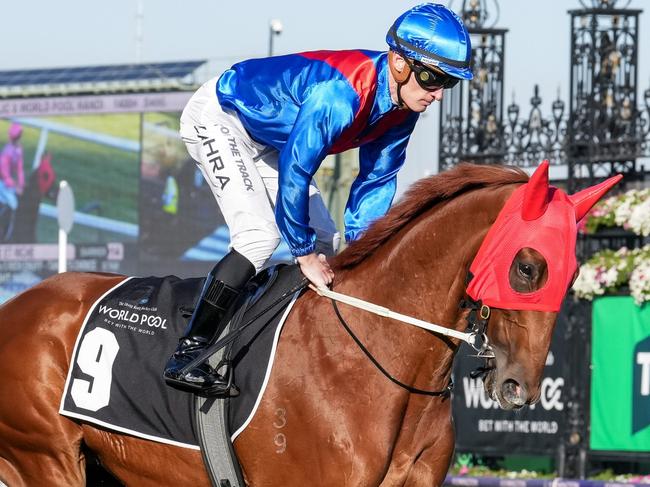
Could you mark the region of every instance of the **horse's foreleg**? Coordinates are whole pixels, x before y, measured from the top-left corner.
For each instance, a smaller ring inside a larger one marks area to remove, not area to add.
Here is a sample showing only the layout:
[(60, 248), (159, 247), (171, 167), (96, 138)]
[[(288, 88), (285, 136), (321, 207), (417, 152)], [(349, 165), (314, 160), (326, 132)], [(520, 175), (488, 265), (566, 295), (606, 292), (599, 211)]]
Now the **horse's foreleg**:
[(444, 448), (441, 452), (435, 446), (424, 451), (418, 458), (412, 466), (403, 487), (429, 487), (442, 485), (450, 464), (453, 449)]
[(0, 487), (10, 486), (17, 485), (24, 485), (24, 483), (21, 479), (20, 473), (16, 469), (9, 461), (4, 458), (0, 457)]
[(400, 438), (397, 444), (388, 470), (382, 482), (380, 487), (424, 487), (441, 486), (447, 473), (454, 449), (455, 434), (451, 417), (451, 410), (448, 400), (433, 399), (422, 409), (412, 416), (415, 421), (408, 421), (407, 426), (402, 430)]
[(404, 483), (404, 487), (424, 487), (441, 486), (448, 471), (454, 450), (454, 433), (453, 428), (450, 423), (447, 427), (449, 431), (439, 437), (438, 441), (424, 448), (417, 457), (411, 467)]

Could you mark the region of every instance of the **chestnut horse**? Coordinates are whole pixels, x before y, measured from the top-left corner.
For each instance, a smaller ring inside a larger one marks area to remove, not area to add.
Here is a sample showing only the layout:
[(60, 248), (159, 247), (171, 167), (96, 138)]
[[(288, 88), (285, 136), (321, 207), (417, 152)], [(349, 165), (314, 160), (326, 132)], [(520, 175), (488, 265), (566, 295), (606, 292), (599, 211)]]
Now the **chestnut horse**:
[[(284, 326), (270, 378), (254, 418), (233, 443), (247, 483), (253, 486), (440, 486), (449, 466), (454, 448), (454, 428), (449, 397), (415, 394), (387, 379), (359, 348), (341, 325), (331, 301), (307, 290), (296, 302)], [(125, 277), (105, 274), (67, 273), (47, 279), (0, 307), (0, 480), (11, 487), (42, 485), (75, 486), (85, 485), (85, 449), (93, 450), (105, 468), (126, 485), (143, 486), (180, 485), (210, 485), (200, 452), (112, 432), (58, 415), (58, 410), (77, 333), (91, 304)], [(465, 295), (467, 271), (488, 230), (513, 191), (528, 180), (528, 175), (512, 167), (463, 165), (416, 183), (407, 195), (357, 241), (332, 260), (336, 275), (334, 290), (464, 332), (468, 311), (458, 306)], [(495, 355), (485, 382), (488, 392), (503, 408), (514, 409), (539, 399), (540, 382), (556, 318), (556, 312), (493, 309), (486, 332)], [(443, 391), (450, 383), (452, 362), (460, 341), (340, 304), (340, 313), (363, 345), (392, 376), (414, 388)], [(511, 284), (523, 293), (540, 289), (546, 278), (546, 262), (539, 252), (520, 250), (512, 264)]]

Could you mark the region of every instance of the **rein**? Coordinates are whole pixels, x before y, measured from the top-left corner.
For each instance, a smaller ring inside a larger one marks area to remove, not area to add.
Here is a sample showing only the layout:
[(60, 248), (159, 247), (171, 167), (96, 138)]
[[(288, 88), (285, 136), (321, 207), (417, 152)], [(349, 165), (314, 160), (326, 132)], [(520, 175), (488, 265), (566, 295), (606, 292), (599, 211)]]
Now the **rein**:
[[(461, 332), (454, 329), (422, 320), (406, 315), (395, 312), (387, 308), (350, 296), (332, 291), (325, 288), (318, 288), (310, 284), (308, 287), (321, 296), (329, 298), (334, 301), (338, 301), (363, 310), (422, 328), (438, 334), (459, 339), (467, 343), (481, 355), (489, 351), (489, 343), (485, 332), (490, 313), (490, 308), (484, 305), (480, 305), (480, 310), (479, 314), (482, 320), (480, 323), (478, 320), (470, 321), (471, 328), (471, 332)], [(463, 301), (461, 305), (463, 308), (471, 306), (465, 305), (468, 301)], [(474, 313), (474, 308), (470, 314)], [(471, 316), (467, 320), (475, 317)]]
[(461, 304), (461, 308), (471, 308), (470, 314), (467, 319), (471, 330), (469, 333), (462, 332), (395, 312), (389, 309), (357, 298), (332, 291), (326, 288), (318, 288), (310, 284), (311, 289), (321, 296), (330, 298), (337, 317), (344, 328), (362, 351), (384, 376), (397, 385), (411, 393), (432, 396), (448, 396), (454, 387), (452, 379), (446, 388), (440, 391), (430, 391), (413, 387), (402, 382), (390, 374), (377, 360), (354, 333), (341, 314), (336, 301), (386, 317), (407, 323), (433, 332), (441, 335), (453, 337), (464, 341), (477, 351), (479, 356), (488, 358), (492, 356), (486, 333), (487, 322), (490, 314), (490, 308), (479, 303), (464, 300)]

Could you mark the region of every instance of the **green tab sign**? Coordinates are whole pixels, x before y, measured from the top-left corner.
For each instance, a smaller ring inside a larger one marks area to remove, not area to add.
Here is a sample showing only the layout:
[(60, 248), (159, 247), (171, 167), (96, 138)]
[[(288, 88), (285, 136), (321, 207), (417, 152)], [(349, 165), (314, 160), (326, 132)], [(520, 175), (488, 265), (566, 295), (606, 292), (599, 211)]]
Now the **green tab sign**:
[(593, 303), (592, 325), (591, 435), (590, 440), (591, 450), (616, 451), (650, 451), (650, 306), (637, 307), (631, 297), (623, 296), (597, 298)]

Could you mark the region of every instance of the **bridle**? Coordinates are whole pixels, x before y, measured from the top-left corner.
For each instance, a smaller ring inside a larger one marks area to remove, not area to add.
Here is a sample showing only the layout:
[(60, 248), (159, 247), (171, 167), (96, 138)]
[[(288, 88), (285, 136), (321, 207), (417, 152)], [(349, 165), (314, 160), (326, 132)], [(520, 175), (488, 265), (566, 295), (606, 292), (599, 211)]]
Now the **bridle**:
[[(479, 346), (480, 349), (475, 357), (484, 358), (488, 360), (495, 357), (494, 352), (487, 339), (487, 328), (491, 312), (491, 308), (480, 301), (476, 301), (469, 297), (467, 299), (463, 299), (460, 304), (461, 308), (470, 310), (466, 319), (468, 323), (468, 329), (478, 337), (484, 338), (485, 342)], [(469, 374), (471, 378), (486, 377), (484, 376), (496, 367), (487, 362), (485, 366), (478, 367)]]
[[(468, 296), (464, 299), (462, 299), (459, 305), (461, 309), (470, 309), (466, 320), (468, 324), (467, 330), (478, 339), (483, 339), (484, 343), (476, 343), (471, 345), (478, 353), (478, 357), (494, 358), (494, 354), (492, 349), (488, 342), (487, 333), (487, 328), (489, 320), (491, 316), (491, 308), (487, 305), (483, 304), (481, 300), (475, 300)], [(472, 273), (468, 271), (466, 281), (467, 286), (473, 277)], [(491, 356), (486, 355), (489, 352)]]
[[(392, 311), (387, 308), (324, 288), (318, 288), (310, 284), (309, 287), (318, 294), (331, 300), (337, 317), (343, 327), (362, 351), (384, 376), (397, 385), (411, 393), (432, 396), (448, 396), (453, 388), (453, 384), (451, 380), (445, 389), (438, 391), (423, 390), (406, 384), (397, 379), (384, 368), (354, 333), (343, 317), (336, 302), (342, 302), (351, 306), (368, 311), (375, 314), (393, 319), (425, 329), (437, 334), (459, 339), (466, 342), (477, 352), (476, 356), (487, 359), (494, 358), (494, 354), (487, 337), (487, 327), (491, 313), (490, 307), (470, 298), (463, 299), (460, 304), (461, 308), (470, 310), (466, 318), (468, 325), (466, 332), (461, 332), (448, 327), (428, 322)], [(476, 370), (480, 371), (476, 376), (484, 375), (493, 368), (487, 367), (482, 367)]]

